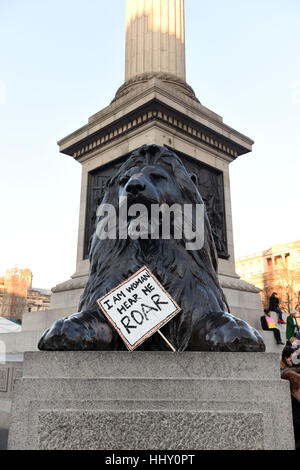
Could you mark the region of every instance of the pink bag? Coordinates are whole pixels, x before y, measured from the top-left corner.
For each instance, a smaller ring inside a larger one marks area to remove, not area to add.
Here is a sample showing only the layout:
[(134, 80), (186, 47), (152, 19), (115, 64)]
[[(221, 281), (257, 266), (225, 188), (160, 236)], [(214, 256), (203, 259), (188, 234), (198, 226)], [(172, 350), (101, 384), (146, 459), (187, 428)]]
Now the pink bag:
[(269, 329), (276, 328), (276, 325), (274, 319), (270, 316), (266, 316), (266, 319), (268, 326)]

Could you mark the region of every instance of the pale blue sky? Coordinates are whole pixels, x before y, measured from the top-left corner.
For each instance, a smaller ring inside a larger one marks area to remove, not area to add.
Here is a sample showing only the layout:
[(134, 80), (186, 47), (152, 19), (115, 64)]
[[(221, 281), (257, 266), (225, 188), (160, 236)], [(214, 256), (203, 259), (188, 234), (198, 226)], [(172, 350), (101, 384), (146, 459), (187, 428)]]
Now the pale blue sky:
[[(58, 153), (56, 141), (85, 124), (90, 116), (109, 104), (124, 78), (125, 16), (125, 0), (0, 0), (0, 154), (1, 158), (0, 189), (1, 202), (0, 273), (11, 266), (29, 267), (33, 272), (35, 286), (49, 288), (69, 278), (75, 270), (80, 189), (81, 166), (71, 158)], [(300, 238), (299, 204), (300, 136), (300, 0), (186, 0), (186, 35), (187, 81), (194, 89), (202, 104), (223, 116), (224, 122), (255, 140), (254, 151), (231, 164), (231, 177), (233, 224), (236, 256), (241, 256), (265, 249), (275, 243), (293, 241)]]

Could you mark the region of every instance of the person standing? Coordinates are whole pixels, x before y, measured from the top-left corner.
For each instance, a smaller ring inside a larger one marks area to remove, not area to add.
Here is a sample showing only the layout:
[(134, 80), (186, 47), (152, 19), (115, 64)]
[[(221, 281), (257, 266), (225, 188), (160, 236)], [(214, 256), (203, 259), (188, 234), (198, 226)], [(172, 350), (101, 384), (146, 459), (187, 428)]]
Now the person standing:
[(296, 320), (296, 315), (297, 313), (295, 309), (291, 309), (290, 312), (290, 314), (287, 319), (286, 328), (286, 339), (289, 341), (291, 337), (293, 337), (297, 336), (300, 330)]
[(278, 322), (279, 324), (283, 324), (287, 323), (283, 320), (282, 316), (282, 312), (280, 308), (279, 307), (279, 299), (276, 292), (273, 292), (269, 300), (269, 311), (273, 311), (277, 313), (278, 317)]

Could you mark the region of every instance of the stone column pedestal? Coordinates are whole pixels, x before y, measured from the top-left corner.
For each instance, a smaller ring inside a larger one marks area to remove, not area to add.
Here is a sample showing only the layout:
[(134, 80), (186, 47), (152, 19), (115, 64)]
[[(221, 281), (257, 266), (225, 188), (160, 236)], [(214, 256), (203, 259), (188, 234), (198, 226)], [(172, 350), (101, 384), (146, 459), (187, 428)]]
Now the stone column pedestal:
[(9, 435), (9, 449), (151, 450), (266, 449), (294, 449), (294, 444), (289, 383), (280, 379), (279, 364), (279, 355), (262, 353), (199, 353), (195, 352), (175, 353), (147, 352), (34, 352), (25, 354), (23, 378), (16, 380), (12, 420)]

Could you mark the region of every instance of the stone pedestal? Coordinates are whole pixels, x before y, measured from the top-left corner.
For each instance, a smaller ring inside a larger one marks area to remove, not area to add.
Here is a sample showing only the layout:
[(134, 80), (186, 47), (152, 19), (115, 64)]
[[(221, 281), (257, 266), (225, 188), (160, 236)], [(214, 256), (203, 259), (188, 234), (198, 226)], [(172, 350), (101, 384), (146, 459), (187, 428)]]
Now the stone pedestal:
[(9, 449), (85, 449), (108, 450), (167, 450), (242, 449), (294, 449), (289, 383), (280, 379), (279, 364), (279, 355), (260, 353), (228, 353), (94, 352), (39, 352), (25, 354), (23, 378), (16, 380), (12, 420), (9, 435)]

